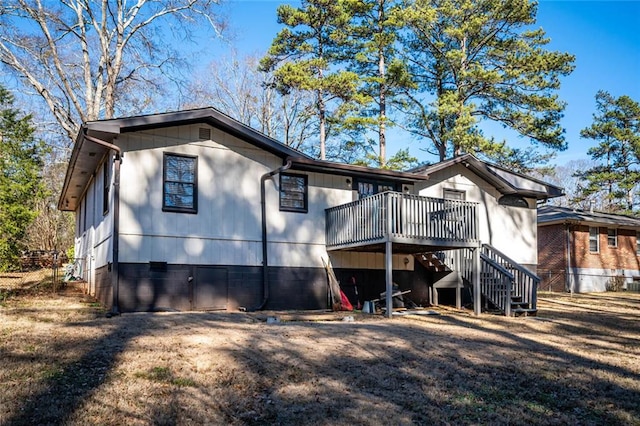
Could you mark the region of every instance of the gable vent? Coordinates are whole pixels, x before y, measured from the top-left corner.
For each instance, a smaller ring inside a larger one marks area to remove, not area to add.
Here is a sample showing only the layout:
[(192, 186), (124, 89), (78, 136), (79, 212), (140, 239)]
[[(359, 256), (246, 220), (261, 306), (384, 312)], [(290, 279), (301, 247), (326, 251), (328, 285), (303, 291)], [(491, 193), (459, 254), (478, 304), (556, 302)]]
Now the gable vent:
[(199, 128), (199, 139), (202, 140), (210, 140), (211, 138), (211, 129), (209, 128)]

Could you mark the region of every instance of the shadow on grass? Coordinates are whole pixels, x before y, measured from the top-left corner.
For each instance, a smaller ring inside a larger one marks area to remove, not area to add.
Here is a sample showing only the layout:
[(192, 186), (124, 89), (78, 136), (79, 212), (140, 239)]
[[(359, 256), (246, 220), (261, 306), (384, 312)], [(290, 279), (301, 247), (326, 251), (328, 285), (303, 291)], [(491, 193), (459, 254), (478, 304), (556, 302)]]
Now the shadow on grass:
[[(477, 338), (447, 336), (437, 331), (437, 326), (418, 329), (407, 324), (338, 326), (324, 325), (319, 327), (330, 335), (340, 333), (359, 349), (345, 345), (344, 350), (318, 360), (309, 358), (308, 353), (288, 344), (271, 351), (258, 348), (271, 346), (266, 342), (274, 337), (271, 333), (256, 336), (256, 348), (240, 348), (235, 356), (262, 384), (264, 395), (262, 400), (271, 401), (254, 410), (260, 414), (245, 422), (249, 424), (280, 423), (327, 424), (511, 424), (515, 423), (544, 424), (627, 424), (640, 422), (640, 410), (637, 403), (638, 379), (632, 371), (559, 350), (552, 346), (517, 336), (507, 331), (490, 330), (454, 317), (446, 316), (441, 319), (448, 327), (463, 329), (474, 328), (482, 334)], [(300, 395), (295, 390), (304, 386), (313, 377), (312, 394)], [(634, 382), (629, 388), (617, 382), (622, 378), (632, 378)], [(317, 325), (296, 324), (295, 327), (317, 329)], [(596, 371), (612, 377), (609, 381)]]
[[(82, 326), (113, 327), (101, 337), (86, 343), (87, 347), (81, 358), (64, 366), (45, 381), (42, 391), (25, 401), (20, 410), (6, 424), (60, 424), (68, 423), (86, 399), (98, 391), (130, 341), (142, 333), (164, 335), (157, 330), (170, 330), (178, 335), (216, 336), (208, 346), (198, 347), (198, 355), (212, 364), (216, 374), (199, 378), (185, 388), (169, 367), (183, 363), (187, 354), (179, 347), (159, 368), (148, 371), (149, 379), (166, 383), (162, 396), (148, 401), (144, 420), (123, 412), (113, 412), (113, 423), (148, 422), (171, 424), (191, 423), (264, 424), (640, 424), (640, 408), (637, 403), (640, 381), (634, 364), (616, 365), (589, 352), (579, 353), (584, 336), (594, 340), (609, 338), (614, 350), (632, 344), (629, 357), (638, 357), (637, 341), (611, 340), (617, 321), (597, 329), (590, 327), (589, 317), (557, 311), (551, 318), (501, 319), (486, 320), (458, 315), (334, 323), (287, 322), (271, 325), (246, 321), (246, 316), (235, 314), (126, 315), (114, 322), (100, 321), (77, 324)], [(545, 321), (553, 336), (565, 338), (575, 346), (569, 351), (549, 341), (542, 342), (535, 339), (535, 329)], [(133, 320), (145, 322), (145, 327), (127, 327)], [(622, 327), (630, 332), (639, 330), (631, 322)]]
[[(52, 363), (46, 373), (39, 393), (31, 396), (24, 402), (19, 412), (4, 421), (6, 425), (33, 425), (35, 420), (39, 424), (65, 424), (67, 420), (74, 412), (95, 390), (101, 386), (116, 363), (117, 356), (135, 334), (128, 332), (126, 328), (115, 327), (100, 338), (89, 341), (65, 342), (60, 344), (67, 346), (72, 343), (86, 349), (81, 358), (76, 361), (64, 364), (56, 362), (56, 352), (62, 353), (70, 349), (59, 345), (52, 348), (53, 353), (42, 355), (45, 360)], [(83, 326), (88, 327), (102, 327), (113, 325), (99, 320), (87, 322), (64, 324), (65, 327)], [(113, 345), (114, 340), (119, 343)]]

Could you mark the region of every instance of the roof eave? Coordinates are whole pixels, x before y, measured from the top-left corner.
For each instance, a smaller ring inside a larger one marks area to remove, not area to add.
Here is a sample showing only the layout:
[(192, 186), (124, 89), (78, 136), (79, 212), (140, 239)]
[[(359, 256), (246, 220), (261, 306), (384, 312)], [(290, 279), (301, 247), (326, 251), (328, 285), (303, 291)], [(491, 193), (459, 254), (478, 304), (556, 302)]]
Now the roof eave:
[(429, 179), (428, 175), (422, 175), (413, 173), (396, 171), (385, 169), (380, 169), (354, 165), (297, 157), (290, 157), (294, 169), (304, 171), (324, 173), (354, 177), (374, 177), (390, 180), (395, 182), (411, 184)]

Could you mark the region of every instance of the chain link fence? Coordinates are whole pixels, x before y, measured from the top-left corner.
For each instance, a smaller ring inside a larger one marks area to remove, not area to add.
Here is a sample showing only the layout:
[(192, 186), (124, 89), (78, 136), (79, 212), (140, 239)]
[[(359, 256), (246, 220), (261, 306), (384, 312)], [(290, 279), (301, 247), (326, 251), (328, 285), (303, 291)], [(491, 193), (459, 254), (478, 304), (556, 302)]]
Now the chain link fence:
[(10, 272), (0, 272), (0, 301), (12, 294), (29, 292), (50, 291), (56, 292), (64, 287), (68, 281), (84, 281), (85, 265), (84, 259), (68, 259), (66, 255), (57, 252), (41, 251), (33, 251), (21, 256), (19, 270)]

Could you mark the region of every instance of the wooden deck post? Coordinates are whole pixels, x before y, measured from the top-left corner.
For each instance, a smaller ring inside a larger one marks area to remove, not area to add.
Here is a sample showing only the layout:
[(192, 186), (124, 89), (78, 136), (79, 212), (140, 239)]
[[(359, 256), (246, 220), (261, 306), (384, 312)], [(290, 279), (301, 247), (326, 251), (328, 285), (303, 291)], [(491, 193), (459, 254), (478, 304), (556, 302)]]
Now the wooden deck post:
[(387, 240), (386, 244), (385, 253), (385, 261), (386, 283), (386, 316), (391, 319), (392, 316), (392, 303), (393, 282), (392, 273), (392, 241)]
[(481, 313), (481, 300), (482, 296), (481, 291), (481, 268), (480, 247), (473, 248), (473, 277), (474, 299), (474, 315), (479, 316)]
[(393, 244), (391, 240), (392, 226), (392, 221), (394, 218), (392, 214), (391, 199), (390, 193), (387, 193), (385, 197), (386, 203), (386, 232), (385, 255), (385, 265), (386, 287), (386, 314), (387, 318), (392, 318), (392, 291), (393, 293), (392, 258), (393, 254), (392, 252)]

